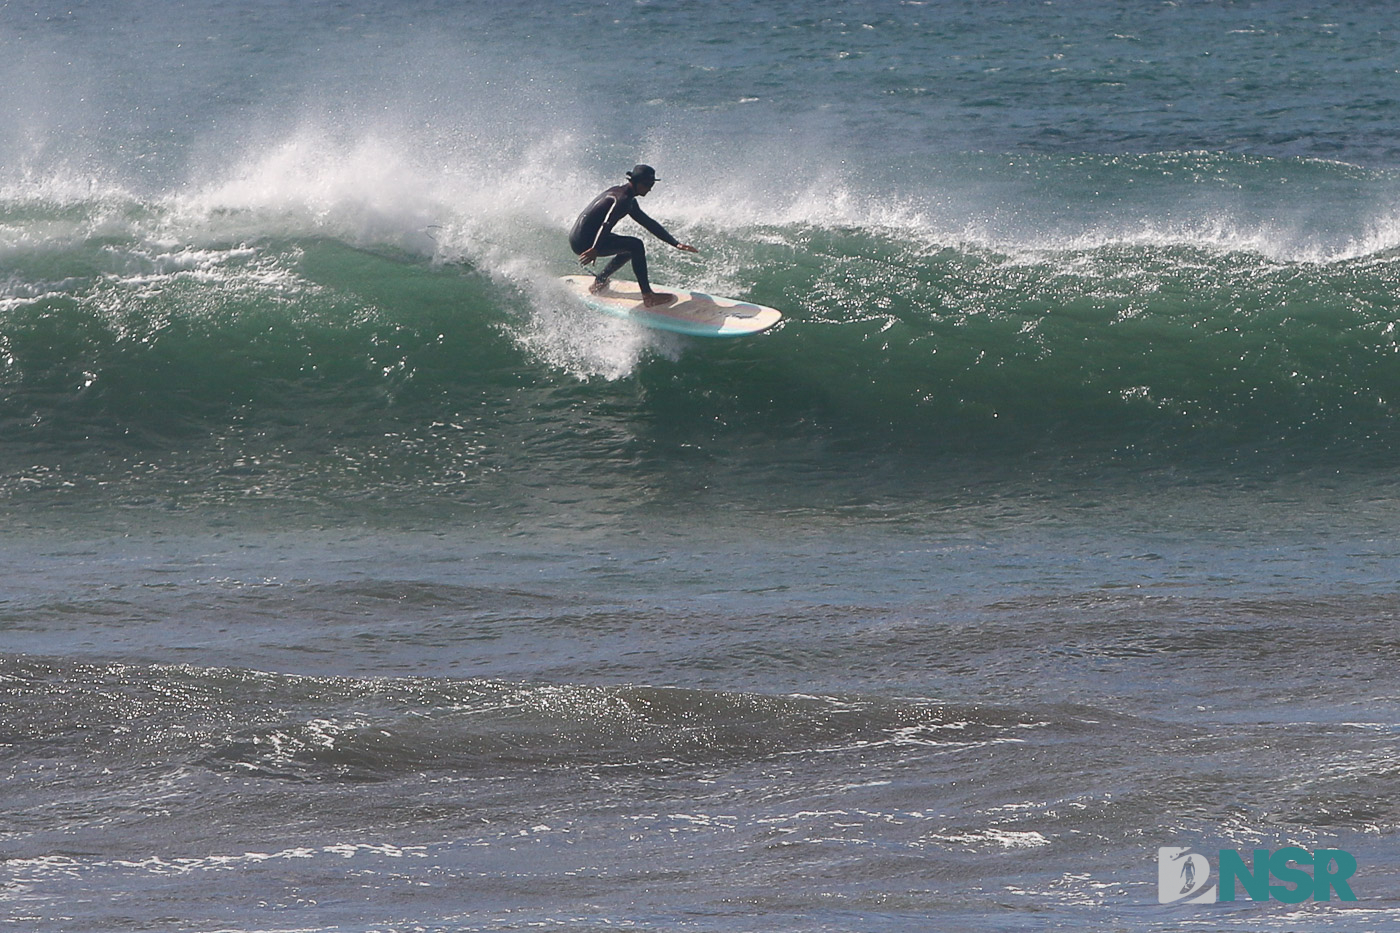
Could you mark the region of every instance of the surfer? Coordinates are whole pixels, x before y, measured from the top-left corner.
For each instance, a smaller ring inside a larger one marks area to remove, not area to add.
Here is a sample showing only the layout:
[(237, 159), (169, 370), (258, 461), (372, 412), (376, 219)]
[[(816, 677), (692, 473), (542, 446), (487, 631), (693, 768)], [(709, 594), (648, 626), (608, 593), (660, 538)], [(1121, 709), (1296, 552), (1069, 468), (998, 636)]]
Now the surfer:
[(675, 302), (675, 294), (653, 292), (648, 279), (644, 244), (639, 238), (614, 234), (613, 227), (627, 215), (664, 242), (685, 252), (699, 252), (695, 247), (679, 242), (659, 223), (643, 212), (636, 199), (647, 195), (657, 180), (655, 171), (650, 165), (639, 164), (627, 173), (628, 183), (609, 188), (596, 197), (578, 217), (570, 233), (570, 245), (584, 266), (592, 264), (598, 256), (613, 256), (589, 290), (596, 294), (605, 290), (611, 276), (630, 260), (647, 308)]

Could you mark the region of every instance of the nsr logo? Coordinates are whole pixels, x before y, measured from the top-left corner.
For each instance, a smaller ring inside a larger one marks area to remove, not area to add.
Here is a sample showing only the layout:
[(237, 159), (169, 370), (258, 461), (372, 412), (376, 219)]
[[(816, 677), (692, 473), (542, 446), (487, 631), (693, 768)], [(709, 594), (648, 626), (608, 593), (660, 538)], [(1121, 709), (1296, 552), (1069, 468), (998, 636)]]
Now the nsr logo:
[[(1330, 901), (1333, 891), (1342, 902), (1358, 900), (1347, 881), (1357, 870), (1356, 858), (1342, 849), (1321, 849), (1311, 852), (1303, 848), (1290, 846), (1275, 850), (1255, 849), (1249, 865), (1239, 851), (1219, 849), (1217, 862), (1219, 875), (1218, 885), (1210, 885), (1211, 866), (1207, 857), (1183, 847), (1162, 847), (1158, 849), (1159, 903), (1209, 903), (1235, 901), (1237, 886), (1243, 887), (1251, 901), (1264, 901), (1272, 898), (1285, 903), (1300, 903), (1312, 898), (1316, 901)], [(1312, 866), (1311, 874), (1304, 866)]]

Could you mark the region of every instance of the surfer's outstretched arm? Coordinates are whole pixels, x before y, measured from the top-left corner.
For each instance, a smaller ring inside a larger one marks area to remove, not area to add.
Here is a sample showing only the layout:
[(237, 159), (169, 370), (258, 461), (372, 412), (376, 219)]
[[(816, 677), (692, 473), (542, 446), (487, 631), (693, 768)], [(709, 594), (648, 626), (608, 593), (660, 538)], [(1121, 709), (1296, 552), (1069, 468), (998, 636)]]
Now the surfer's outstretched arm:
[(646, 214), (634, 200), (630, 206), (628, 213), (634, 220), (659, 239), (678, 249), (688, 252), (699, 252), (696, 248), (688, 244), (681, 243), (660, 223)]

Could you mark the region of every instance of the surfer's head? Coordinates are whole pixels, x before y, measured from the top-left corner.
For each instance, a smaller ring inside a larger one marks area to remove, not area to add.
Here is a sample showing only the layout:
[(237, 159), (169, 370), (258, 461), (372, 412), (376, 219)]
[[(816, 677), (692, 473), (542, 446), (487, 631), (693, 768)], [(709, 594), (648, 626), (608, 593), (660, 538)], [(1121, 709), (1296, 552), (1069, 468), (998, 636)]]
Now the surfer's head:
[(644, 164), (636, 164), (632, 170), (627, 173), (627, 177), (637, 191), (639, 195), (645, 195), (654, 185), (657, 180), (655, 170), (652, 166)]

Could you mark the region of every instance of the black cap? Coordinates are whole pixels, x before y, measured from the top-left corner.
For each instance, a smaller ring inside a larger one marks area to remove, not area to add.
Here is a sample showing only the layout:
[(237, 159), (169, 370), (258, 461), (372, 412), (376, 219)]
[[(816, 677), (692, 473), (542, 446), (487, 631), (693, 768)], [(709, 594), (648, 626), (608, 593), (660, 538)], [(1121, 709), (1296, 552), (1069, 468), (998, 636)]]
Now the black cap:
[(655, 170), (652, 166), (644, 164), (637, 164), (626, 174), (630, 181), (639, 182), (649, 181), (653, 182), (657, 181)]

